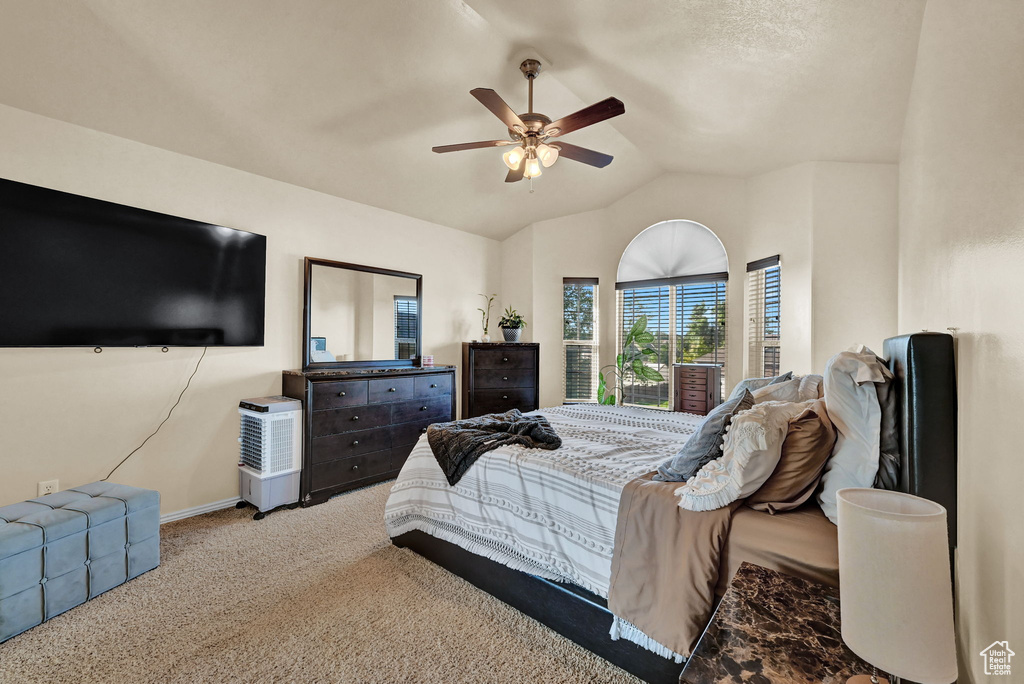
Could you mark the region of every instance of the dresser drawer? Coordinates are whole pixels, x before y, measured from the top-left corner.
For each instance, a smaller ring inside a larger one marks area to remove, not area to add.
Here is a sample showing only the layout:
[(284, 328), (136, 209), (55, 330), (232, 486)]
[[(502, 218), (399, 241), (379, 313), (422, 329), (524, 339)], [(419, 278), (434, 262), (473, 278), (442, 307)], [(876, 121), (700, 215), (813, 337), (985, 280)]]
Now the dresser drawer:
[(312, 382), (312, 398), (313, 410), (317, 410), (365, 404), (367, 400), (367, 381), (362, 380), (354, 381), (328, 382)]
[(707, 386), (707, 380), (705, 374), (698, 377), (678, 377), (678, 382), (681, 387), (690, 387), (688, 388), (698, 387), (702, 388)]
[(312, 487), (314, 491), (376, 476), (386, 473), (391, 469), (391, 449), (339, 459), (312, 465)]
[(316, 463), (363, 454), (390, 448), (392, 437), (388, 430), (384, 429), (362, 430), (314, 438), (311, 444), (311, 462)]
[(397, 471), (403, 467), (415, 445), (415, 444), (399, 445), (391, 449), (391, 453), (390, 470)]
[(683, 401), (699, 401), (706, 402), (707, 398), (707, 389), (695, 390), (684, 387), (680, 391)]
[(475, 389), (533, 388), (535, 383), (535, 371), (531, 369), (522, 370), (504, 369), (480, 369), (475, 374)]
[(476, 350), (473, 355), (473, 364), (475, 369), (523, 369), (536, 367), (536, 353), (532, 348), (520, 349), (508, 348), (506, 349), (484, 349)]
[(687, 368), (683, 368), (677, 369), (677, 372), (681, 378), (697, 378), (706, 380), (708, 374), (708, 370), (701, 368)]
[(682, 411), (692, 413), (703, 415), (706, 415), (707, 411), (707, 405), (704, 401), (683, 400), (681, 403)]
[(451, 397), (441, 397), (439, 398), (424, 399), (401, 403), (394, 406), (393, 420), (394, 424), (418, 421), (446, 421), (451, 419)]
[(452, 376), (449, 374), (432, 375), (416, 377), (414, 384), (414, 396), (417, 398), (428, 398), (437, 396), (450, 395), (452, 392)]
[(491, 413), (502, 413), (517, 408), (524, 412), (536, 410), (536, 390), (531, 388), (527, 389), (496, 390), (481, 390), (472, 392), (471, 399), (474, 415), (481, 415)]
[(403, 378), (385, 378), (368, 380), (368, 403), (382, 403), (408, 400), (414, 397), (414, 378), (410, 377)]
[(392, 445), (396, 447), (415, 444), (421, 435), (425, 434), (429, 425), (440, 421), (430, 420), (425, 420), (414, 422), (395, 425), (392, 429)]
[(333, 434), (368, 429), (388, 425), (391, 421), (392, 406), (388, 405), (367, 405), (357, 407), (320, 411), (314, 411), (312, 419), (312, 438)]

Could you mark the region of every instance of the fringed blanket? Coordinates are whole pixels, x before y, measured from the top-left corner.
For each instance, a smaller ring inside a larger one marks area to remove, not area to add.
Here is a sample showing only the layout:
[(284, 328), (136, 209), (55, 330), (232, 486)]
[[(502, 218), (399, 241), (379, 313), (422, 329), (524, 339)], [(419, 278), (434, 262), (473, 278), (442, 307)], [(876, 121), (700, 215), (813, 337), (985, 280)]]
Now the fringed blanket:
[(730, 530), (732, 512), (742, 501), (717, 510), (694, 512), (680, 508), (675, 493), (678, 483), (652, 481), (653, 472), (627, 483), (620, 499), (608, 596), (608, 607), (615, 616), (611, 636), (626, 638), (666, 657), (673, 657), (678, 661), (688, 657), (707, 624), (712, 610), (722, 551)]
[(490, 414), (474, 418), (430, 425), (427, 431), (427, 436), (430, 447), (449, 484), (454, 486), (477, 459), (486, 452), (503, 446), (520, 445), (528, 448), (555, 449), (561, 447), (561, 440), (544, 417), (539, 415), (525, 416), (516, 408), (501, 414)]

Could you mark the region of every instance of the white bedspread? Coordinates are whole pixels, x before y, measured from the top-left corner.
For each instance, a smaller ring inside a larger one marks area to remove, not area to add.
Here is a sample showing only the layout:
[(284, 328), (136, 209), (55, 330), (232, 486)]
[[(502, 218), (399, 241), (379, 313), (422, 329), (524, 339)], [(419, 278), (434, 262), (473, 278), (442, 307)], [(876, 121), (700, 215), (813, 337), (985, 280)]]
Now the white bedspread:
[(562, 448), (552, 451), (515, 446), (499, 448), (483, 455), (454, 487), (449, 486), (424, 437), (417, 443), (392, 490), (384, 514), (391, 537), (413, 530), (422, 531), (513, 568), (550, 579), (570, 582), (607, 598), (619, 500), (624, 485), (674, 455), (703, 419), (696, 415), (627, 407), (573, 405), (540, 410), (563, 440)]

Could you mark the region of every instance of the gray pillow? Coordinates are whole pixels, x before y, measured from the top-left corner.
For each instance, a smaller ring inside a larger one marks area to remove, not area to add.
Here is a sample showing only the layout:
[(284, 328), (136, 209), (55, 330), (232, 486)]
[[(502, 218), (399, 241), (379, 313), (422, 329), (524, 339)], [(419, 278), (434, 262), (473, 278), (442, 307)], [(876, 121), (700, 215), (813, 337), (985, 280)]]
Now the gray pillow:
[(793, 373), (794, 372), (790, 371), (775, 377), (751, 378), (746, 379), (738, 383), (729, 396), (729, 400), (735, 399), (741, 395), (744, 390), (753, 391), (769, 385), (778, 384), (792, 379)]
[(694, 434), (690, 437), (678, 453), (660, 465), (653, 479), (660, 481), (685, 481), (697, 473), (703, 466), (722, 455), (722, 446), (724, 434), (734, 415), (751, 408), (755, 403), (750, 391), (744, 390), (739, 397), (730, 399), (718, 406), (710, 412)]

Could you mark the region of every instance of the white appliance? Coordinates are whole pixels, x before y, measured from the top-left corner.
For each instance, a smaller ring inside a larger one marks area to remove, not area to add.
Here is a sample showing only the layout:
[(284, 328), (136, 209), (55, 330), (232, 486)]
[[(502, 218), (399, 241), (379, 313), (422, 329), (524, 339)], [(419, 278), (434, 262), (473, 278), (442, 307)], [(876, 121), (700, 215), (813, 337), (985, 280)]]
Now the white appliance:
[(244, 399), (239, 405), (240, 425), (240, 452), (239, 473), (241, 508), (248, 502), (258, 509), (253, 519), (262, 519), (268, 511), (286, 505), (293, 508), (299, 504), (299, 481), (302, 457), (301, 401), (281, 396)]

